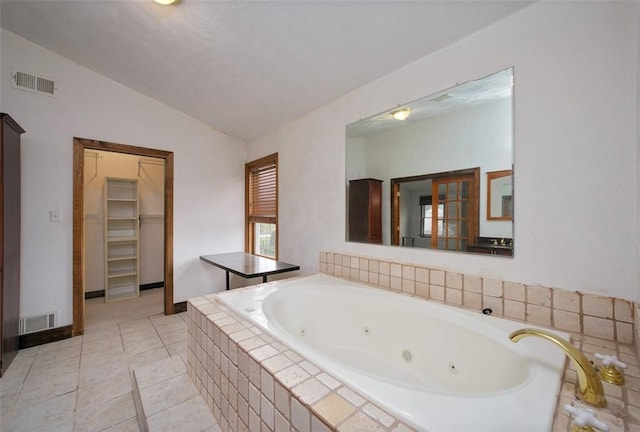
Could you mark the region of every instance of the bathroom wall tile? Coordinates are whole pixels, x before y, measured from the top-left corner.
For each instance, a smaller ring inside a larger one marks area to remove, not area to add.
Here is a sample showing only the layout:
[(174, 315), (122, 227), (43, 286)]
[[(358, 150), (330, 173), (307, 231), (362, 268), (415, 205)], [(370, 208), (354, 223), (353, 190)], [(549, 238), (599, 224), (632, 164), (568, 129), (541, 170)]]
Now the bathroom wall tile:
[(613, 303), (611, 298), (599, 296), (588, 294), (584, 294), (582, 298), (583, 304), (583, 314), (601, 318), (613, 318)]
[(417, 282), (428, 283), (429, 281), (429, 270), (425, 268), (424, 268), (419, 267), (415, 268), (415, 281)]
[(266, 360), (262, 362), (262, 365), (265, 369), (273, 374), (283, 369), (292, 365), (293, 363), (289, 358), (282, 354), (279, 354)]
[(379, 264), (379, 273), (382, 275), (390, 275), (390, 263), (385, 261), (380, 261)]
[(447, 288), (451, 288), (459, 290), (462, 290), (463, 284), (463, 275), (459, 273), (446, 272), (445, 275), (445, 285)]
[(430, 284), (434, 285), (433, 284), (441, 286), (445, 286), (445, 272), (440, 270), (434, 270), (432, 269), (429, 276)]
[(504, 316), (510, 318), (521, 320), (525, 320), (526, 316), (525, 303), (517, 301), (506, 299), (504, 301)]
[(351, 268), (350, 271), (350, 279), (352, 280), (356, 280), (356, 282), (359, 278), (359, 269), (355, 268)]
[(338, 394), (332, 393), (316, 403), (313, 407), (316, 413), (318, 414), (331, 425), (336, 426), (340, 423), (355, 411), (355, 407), (345, 399)]
[(253, 409), (258, 415), (260, 412), (260, 397), (261, 399), (260, 391), (253, 384), (249, 384), (249, 396), (248, 400), (250, 408)]
[[(289, 432), (291, 431), (291, 427), (288, 421), (280, 412), (276, 411), (274, 414), (275, 428), (275, 432)], [(312, 431), (313, 432), (313, 428)]]
[(331, 430), (324, 422), (314, 415), (311, 419), (311, 432), (331, 432)]
[(483, 292), (483, 296), (496, 297), (502, 297), (503, 295), (502, 285), (502, 281), (500, 280), (489, 278), (483, 278), (482, 281)]
[(309, 374), (297, 365), (293, 365), (277, 373), (276, 374), (276, 378), (285, 386), (290, 388), (300, 383), (309, 378)]
[(480, 310), (482, 307), (482, 297), (480, 293), (470, 292), (465, 290), (463, 293), (463, 304), (465, 308), (476, 310)]
[(350, 259), (350, 267), (353, 269), (359, 269), (360, 262), (360, 258), (352, 256)]
[(430, 298), (436, 300), (440, 301), (444, 301), (445, 299), (445, 290), (444, 286), (436, 285), (431, 284), (429, 287)]
[(364, 271), (367, 272), (369, 271), (369, 260), (364, 258), (359, 258), (359, 269)]
[(334, 274), (335, 270), (335, 265), (333, 264), (326, 264), (326, 268), (325, 272), (328, 274)]
[(320, 263), (326, 263), (327, 261), (327, 253), (325, 252), (320, 252)]
[(310, 414), (308, 410), (297, 400), (295, 398), (291, 398), (291, 407), (290, 405), (291, 413), (291, 424), (297, 431), (302, 432), (310, 432)]
[(549, 307), (545, 307), (533, 304), (527, 304), (527, 310), (526, 321), (529, 322), (545, 326), (551, 326), (551, 310)]
[(412, 266), (403, 265), (402, 268), (402, 279), (406, 280), (415, 281), (415, 276), (416, 268)]
[(380, 274), (379, 279), (379, 286), (385, 288), (390, 288), (390, 276), (386, 275)]
[(377, 260), (369, 260), (369, 271), (375, 273), (379, 273), (379, 261)]
[(272, 375), (263, 368), (261, 371), (261, 383), (260, 390), (264, 396), (266, 396), (270, 402), (274, 402), (274, 379)]
[(402, 292), (409, 294), (415, 294), (415, 282), (412, 280), (402, 279)]
[(592, 336), (605, 339), (612, 340), (614, 335), (614, 328), (612, 320), (589, 316), (585, 315), (583, 318), (583, 330), (586, 335)]
[(475, 276), (468, 275), (464, 275), (463, 284), (464, 282), (464, 290), (470, 292), (480, 294), (482, 293), (482, 278)]
[(524, 284), (517, 283), (511, 282), (503, 282), (503, 295), (505, 299), (521, 302), (525, 302), (526, 298), (526, 293)]
[(334, 270), (333, 275), (338, 277), (342, 277), (342, 266), (338, 265), (334, 265)]
[(342, 262), (341, 255), (337, 253), (334, 253), (333, 256), (333, 261), (335, 265), (342, 265)]
[(580, 312), (580, 294), (576, 292), (569, 291), (557, 289), (553, 289), (553, 305), (554, 309), (577, 313)]
[(401, 291), (402, 289), (402, 279), (398, 277), (392, 276), (390, 278), (390, 288), (395, 291)]
[(380, 423), (389, 428), (395, 421), (395, 419), (379, 408), (372, 404), (368, 403), (362, 409), (362, 411)]
[(261, 398), (260, 412), (260, 416), (262, 421), (270, 430), (274, 430), (274, 413), (275, 415), (273, 403), (267, 399), (263, 394)]
[(275, 400), (275, 406), (278, 411), (282, 414), (285, 419), (289, 420), (290, 416), (290, 395), (288, 391), (279, 382), (275, 382), (274, 386)]
[(254, 412), (251, 408), (249, 411), (249, 430), (252, 431), (260, 431), (261, 429), (261, 422), (258, 414)]
[(614, 299), (614, 315), (616, 320), (621, 321), (628, 323), (633, 323), (633, 311), (632, 302), (620, 299)]
[(320, 265), (320, 272), (323, 273), (327, 273), (327, 264), (325, 262), (321, 262)]
[(462, 291), (459, 289), (446, 288), (445, 295), (445, 300), (447, 304), (456, 305), (462, 305)]
[(356, 407), (361, 406), (365, 401), (365, 399), (354, 391), (347, 387), (340, 387), (337, 392), (341, 396), (350, 403)]
[(371, 270), (368, 274), (368, 283), (371, 284), (375, 285), (379, 285), (379, 279), (380, 275), (377, 273), (371, 272)]
[(634, 342), (633, 331), (633, 325), (629, 323), (621, 322), (616, 322), (616, 340), (620, 343), (626, 343), (631, 344)]
[(394, 277), (402, 278), (402, 265), (397, 263), (391, 263), (390, 266), (390, 274), (393, 278)]
[(553, 310), (553, 321), (554, 327), (563, 330), (578, 333), (582, 332), (581, 326), (581, 322), (580, 315), (577, 313), (560, 310)]
[(502, 316), (504, 315), (502, 298), (487, 296), (482, 296), (482, 309), (487, 308), (491, 309), (494, 316)]
[(340, 432), (360, 432), (364, 431), (371, 432), (384, 432), (385, 429), (379, 424), (369, 417), (362, 413), (358, 412), (346, 420), (342, 424), (340, 428)]
[(430, 297), (429, 291), (429, 287), (428, 283), (416, 282), (415, 285), (415, 294), (420, 297), (426, 299)]
[(527, 295), (527, 303), (531, 305), (550, 307), (552, 295), (551, 294), (551, 289), (544, 287), (536, 285), (526, 285)]
[(369, 273), (368, 270), (366, 270), (360, 269), (359, 272), (358, 280), (361, 282), (367, 283), (368, 281), (368, 277)]
[(334, 390), (342, 384), (330, 375), (325, 372), (322, 372), (316, 376), (317, 379), (330, 389)]
[(325, 396), (330, 392), (329, 388), (327, 387), (318, 380), (314, 378), (310, 378), (292, 388), (292, 392), (305, 404), (312, 405), (319, 400)]

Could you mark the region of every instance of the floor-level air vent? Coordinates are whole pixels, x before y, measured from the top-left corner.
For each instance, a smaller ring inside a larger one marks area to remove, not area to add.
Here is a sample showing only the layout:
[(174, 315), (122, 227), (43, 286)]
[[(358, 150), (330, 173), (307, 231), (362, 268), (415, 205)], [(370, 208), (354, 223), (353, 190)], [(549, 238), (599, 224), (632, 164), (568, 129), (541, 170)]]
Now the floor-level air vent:
[(57, 96), (57, 86), (54, 80), (15, 69), (12, 69), (12, 87), (50, 96)]
[(49, 329), (55, 327), (56, 316), (55, 312), (46, 313), (24, 317), (21, 317), (19, 321), (19, 334), (25, 334)]

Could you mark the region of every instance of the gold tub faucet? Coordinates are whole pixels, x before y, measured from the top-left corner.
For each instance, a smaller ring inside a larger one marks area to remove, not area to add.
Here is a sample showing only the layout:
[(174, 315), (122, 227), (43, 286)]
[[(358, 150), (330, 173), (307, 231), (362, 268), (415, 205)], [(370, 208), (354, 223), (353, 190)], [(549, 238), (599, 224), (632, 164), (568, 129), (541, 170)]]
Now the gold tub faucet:
[(543, 330), (530, 328), (523, 328), (512, 333), (509, 337), (511, 341), (515, 343), (528, 336), (537, 336), (555, 343), (562, 348), (573, 363), (578, 375), (578, 384), (576, 390), (576, 396), (581, 400), (596, 407), (606, 407), (606, 401), (601, 380), (588, 358), (579, 350), (572, 345), (566, 340), (552, 333)]

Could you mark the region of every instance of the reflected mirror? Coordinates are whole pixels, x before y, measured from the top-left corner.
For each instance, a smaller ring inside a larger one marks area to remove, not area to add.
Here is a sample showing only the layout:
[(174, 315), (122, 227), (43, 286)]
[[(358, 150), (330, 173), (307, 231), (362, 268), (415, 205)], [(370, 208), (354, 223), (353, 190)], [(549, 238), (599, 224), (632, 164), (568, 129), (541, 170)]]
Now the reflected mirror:
[(350, 241), (508, 256), (513, 256), (513, 69), (508, 69), (481, 79), (464, 83), (349, 125), (346, 129), (347, 228), (346, 239)]

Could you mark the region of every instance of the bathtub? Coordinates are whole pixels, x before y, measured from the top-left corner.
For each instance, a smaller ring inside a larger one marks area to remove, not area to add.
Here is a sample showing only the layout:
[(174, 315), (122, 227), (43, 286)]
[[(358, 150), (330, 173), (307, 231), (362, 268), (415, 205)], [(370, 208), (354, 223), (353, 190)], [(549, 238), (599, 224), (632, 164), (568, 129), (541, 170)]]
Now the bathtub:
[[(362, 285), (323, 274), (316, 275), (225, 292), (218, 295), (220, 301), (237, 313), (251, 320), (316, 365), (340, 380), (416, 430), (433, 432), (480, 431), (524, 431), (539, 432), (551, 430), (565, 359), (564, 352), (547, 341), (533, 337), (514, 345), (507, 337), (511, 332), (527, 325)], [(567, 334), (556, 332), (567, 339)]]

